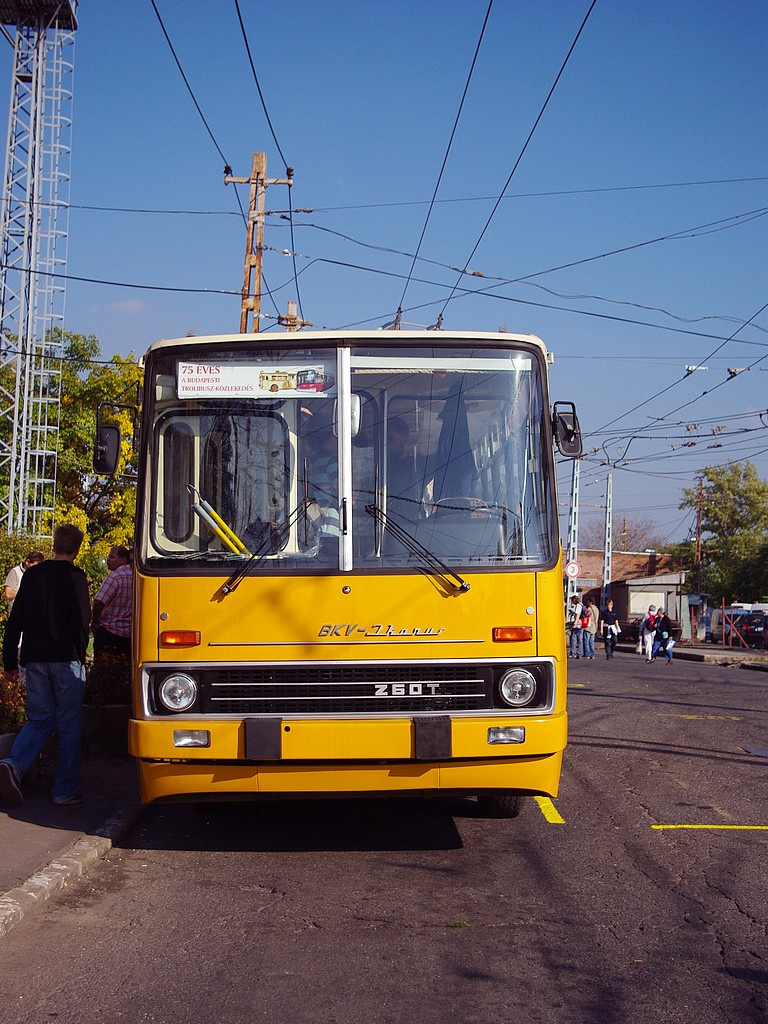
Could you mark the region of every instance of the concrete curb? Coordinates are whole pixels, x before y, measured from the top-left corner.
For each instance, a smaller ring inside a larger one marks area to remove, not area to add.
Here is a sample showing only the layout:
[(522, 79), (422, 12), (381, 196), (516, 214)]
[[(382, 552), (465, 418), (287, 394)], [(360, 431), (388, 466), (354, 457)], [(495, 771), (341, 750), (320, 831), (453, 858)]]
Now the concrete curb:
[(142, 805), (135, 804), (115, 812), (92, 834), (82, 834), (44, 868), (33, 875), (22, 885), (0, 895), (0, 939), (4, 938), (29, 912), (39, 906), (72, 881), (82, 878), (87, 869), (104, 856), (124, 837), (137, 821), (142, 811)]
[[(723, 667), (735, 667), (760, 671), (768, 671), (768, 658), (761, 651), (743, 652), (729, 652), (721, 651), (716, 647), (710, 650), (699, 650), (675, 646), (674, 660), (690, 661)], [(616, 649), (621, 652), (631, 654), (636, 653), (635, 645), (619, 644)]]

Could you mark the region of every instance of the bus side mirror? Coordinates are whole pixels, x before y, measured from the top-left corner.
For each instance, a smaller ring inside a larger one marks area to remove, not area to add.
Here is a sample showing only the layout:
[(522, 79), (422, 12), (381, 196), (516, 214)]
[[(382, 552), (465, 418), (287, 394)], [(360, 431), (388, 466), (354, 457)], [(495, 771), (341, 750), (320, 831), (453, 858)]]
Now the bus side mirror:
[[(356, 437), (360, 431), (361, 421), (361, 401), (359, 393), (350, 395), (350, 431), (352, 437)], [(338, 434), (338, 400), (334, 398), (332, 412), (333, 432), (336, 437)]]
[(116, 472), (121, 446), (121, 433), (118, 427), (110, 425), (98, 426), (96, 441), (94, 448), (94, 472), (100, 475), (112, 475)]
[(552, 420), (554, 437), (559, 451), (563, 456), (570, 458), (578, 458), (582, 456), (583, 452), (581, 433), (574, 403), (558, 402), (554, 404)]

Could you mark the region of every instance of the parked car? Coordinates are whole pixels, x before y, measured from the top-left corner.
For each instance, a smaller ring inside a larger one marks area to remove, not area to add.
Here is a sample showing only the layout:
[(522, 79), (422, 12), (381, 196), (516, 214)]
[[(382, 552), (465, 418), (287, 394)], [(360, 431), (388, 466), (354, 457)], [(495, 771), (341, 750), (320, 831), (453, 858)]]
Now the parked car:
[(763, 647), (766, 628), (766, 613), (762, 611), (750, 611), (746, 609), (726, 608), (723, 613), (723, 609), (714, 609), (712, 616), (708, 638), (713, 643), (737, 648), (748, 647)]

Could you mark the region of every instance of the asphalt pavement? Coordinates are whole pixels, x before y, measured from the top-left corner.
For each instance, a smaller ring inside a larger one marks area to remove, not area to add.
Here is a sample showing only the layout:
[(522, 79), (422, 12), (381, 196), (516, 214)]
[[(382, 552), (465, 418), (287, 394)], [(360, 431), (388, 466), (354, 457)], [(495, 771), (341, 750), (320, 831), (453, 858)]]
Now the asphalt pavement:
[[(0, 808), (0, 940), (31, 910), (74, 879), (82, 876), (95, 861), (102, 857), (130, 831), (141, 813), (138, 779), (134, 760), (126, 754), (110, 756), (84, 753), (81, 772), (82, 805), (54, 806), (49, 797), (55, 763), (50, 754), (43, 754), (36, 775), (24, 784), (25, 802), (18, 808)], [(674, 651), (677, 659), (734, 665), (746, 669), (768, 671), (768, 652), (724, 650), (713, 645), (679, 646)], [(620, 644), (617, 651), (629, 654), (634, 653), (635, 645)]]
[(43, 754), (34, 776), (26, 780), (23, 789), (26, 801), (18, 808), (0, 807), (0, 939), (31, 910), (74, 879), (82, 876), (95, 861), (106, 854), (130, 829), (140, 814), (139, 784), (134, 759), (125, 754), (120, 756), (83, 756), (80, 787), (84, 801), (79, 805), (57, 806), (51, 802), (50, 793), (55, 765), (51, 755)]

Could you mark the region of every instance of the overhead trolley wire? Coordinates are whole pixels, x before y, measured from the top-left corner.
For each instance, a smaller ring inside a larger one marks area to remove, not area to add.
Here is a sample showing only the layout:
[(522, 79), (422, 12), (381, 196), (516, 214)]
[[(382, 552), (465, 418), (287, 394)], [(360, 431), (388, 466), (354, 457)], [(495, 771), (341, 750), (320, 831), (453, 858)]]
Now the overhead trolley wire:
[(258, 79), (239, 4), (239, 0), (234, 0), (234, 4), (253, 77), (258, 93), (266, 120), (274, 142), (285, 168), (287, 169), (288, 164), (278, 140), (267, 108), (265, 99)]
[[(597, 1), (592, 0), (589, 8), (561, 66), (545, 100), (500, 194), (496, 200), (489, 216), (477, 240), (464, 265), (462, 273), (466, 271), (468, 265), (478, 248), (500, 204), (513, 177), (517, 170), (539, 124), (561, 78)], [(459, 276), (441, 310), (442, 317), (458, 286)]]
[(176, 52), (154, 0), (150, 0), (153, 9), (180, 74), (190, 96), (212, 142), (224, 164), (228, 166), (228, 162), (206, 119), (193, 91)]
[[(249, 43), (238, 0), (233, 0), (252, 74), (270, 132), (285, 169), (287, 178), (293, 178), (293, 170), (289, 166), (278, 140), (257, 75)], [(299, 286), (295, 255), (293, 255), (293, 266), (295, 287), (299, 312), (302, 320), (304, 319)], [(291, 238), (291, 249), (295, 250), (294, 239), (294, 229), (291, 192), (291, 186), (288, 187), (289, 219)]]
[[(615, 186), (522, 193), (501, 196), (503, 200), (556, 197), (657, 189), (666, 189), (710, 185), (764, 182), (768, 177), (755, 177), (705, 180), (698, 181), (658, 183), (639, 185)], [(308, 212), (319, 213), (356, 210), (369, 210), (422, 205), (427, 205), (431, 202), (427, 200), (413, 200), (409, 201), (316, 207)], [(497, 196), (475, 196), (454, 198), (438, 199), (434, 201), (434, 205), (495, 201)]]
[(490, 0), (484, 19), (471, 64), (442, 163), (429, 205), (419, 240), (403, 290), (398, 308), (401, 309), (410, 283), (412, 274), (417, 261), (436, 199), (456, 133), (461, 115), (486, 29), (494, 0)]
[[(674, 188), (709, 185), (760, 182), (768, 180), (768, 177), (759, 177), (640, 185), (552, 191), (533, 193), (520, 193), (504, 196), (505, 199), (539, 198), (614, 192)], [(217, 210), (190, 210), (101, 206), (56, 201), (55, 203), (37, 203), (37, 207), (54, 207), (62, 209), (104, 212), (196, 216), (240, 216), (233, 211)], [(333, 207), (317, 207), (293, 210), (293, 213), (323, 213), (363, 209), (374, 209), (423, 205), (430, 205), (430, 200), (416, 200), (396, 203), (383, 203)], [(441, 199), (435, 200), (435, 205), (477, 202), (494, 200), (494, 196)], [(275, 214), (282, 211), (267, 211)]]
[[(690, 374), (686, 373), (685, 375), (642, 402), (616, 417), (590, 433), (592, 435), (600, 432), (638, 409), (643, 407), (684, 381)], [(768, 308), (767, 302), (747, 320), (741, 324), (729, 337), (724, 339), (710, 354), (698, 362), (703, 366), (739, 333)], [(725, 384), (732, 378), (728, 378), (696, 398), (672, 410), (664, 416), (653, 418), (651, 422), (658, 422), (686, 407)], [(751, 363), (751, 367), (764, 360), (768, 356), (763, 356)]]
[[(395, 255), (411, 258), (413, 262), (408, 277), (410, 282), (416, 261), (454, 271), (463, 275), (497, 282), (480, 289), (461, 290), (461, 296), (474, 295), (496, 297), (491, 294), (494, 289), (513, 284), (523, 284), (540, 289), (559, 298), (591, 300), (657, 312), (676, 320), (692, 323), (710, 320), (721, 320), (742, 323), (741, 319), (730, 316), (718, 315), (684, 316), (660, 307), (653, 307), (625, 300), (618, 300), (591, 294), (558, 292), (531, 279), (559, 271), (663, 242), (694, 238), (703, 235), (744, 225), (750, 221), (768, 214), (768, 207), (764, 207), (657, 237), (591, 256), (569, 263), (510, 279), (478, 271), (463, 271), (450, 264), (416, 255), (391, 247), (366, 242), (325, 226), (309, 222), (300, 222), (299, 226), (329, 234), (364, 248)], [(405, 289), (400, 304), (401, 308), (405, 295)], [(767, 330), (758, 326), (758, 330)]]
[[(230, 162), (226, 158), (207, 121), (193, 91), (176, 52), (161, 16), (154, 0), (150, 0), (152, 7), (182, 79), (197, 111), (216, 150), (223, 162), (226, 174), (230, 166)], [(236, 189), (234, 191), (235, 198), (238, 205), (241, 219), (247, 224), (247, 218)], [(264, 291), (272, 298), (272, 294), (263, 275), (262, 282)], [(275, 313), (279, 315), (276, 304), (275, 305)]]

